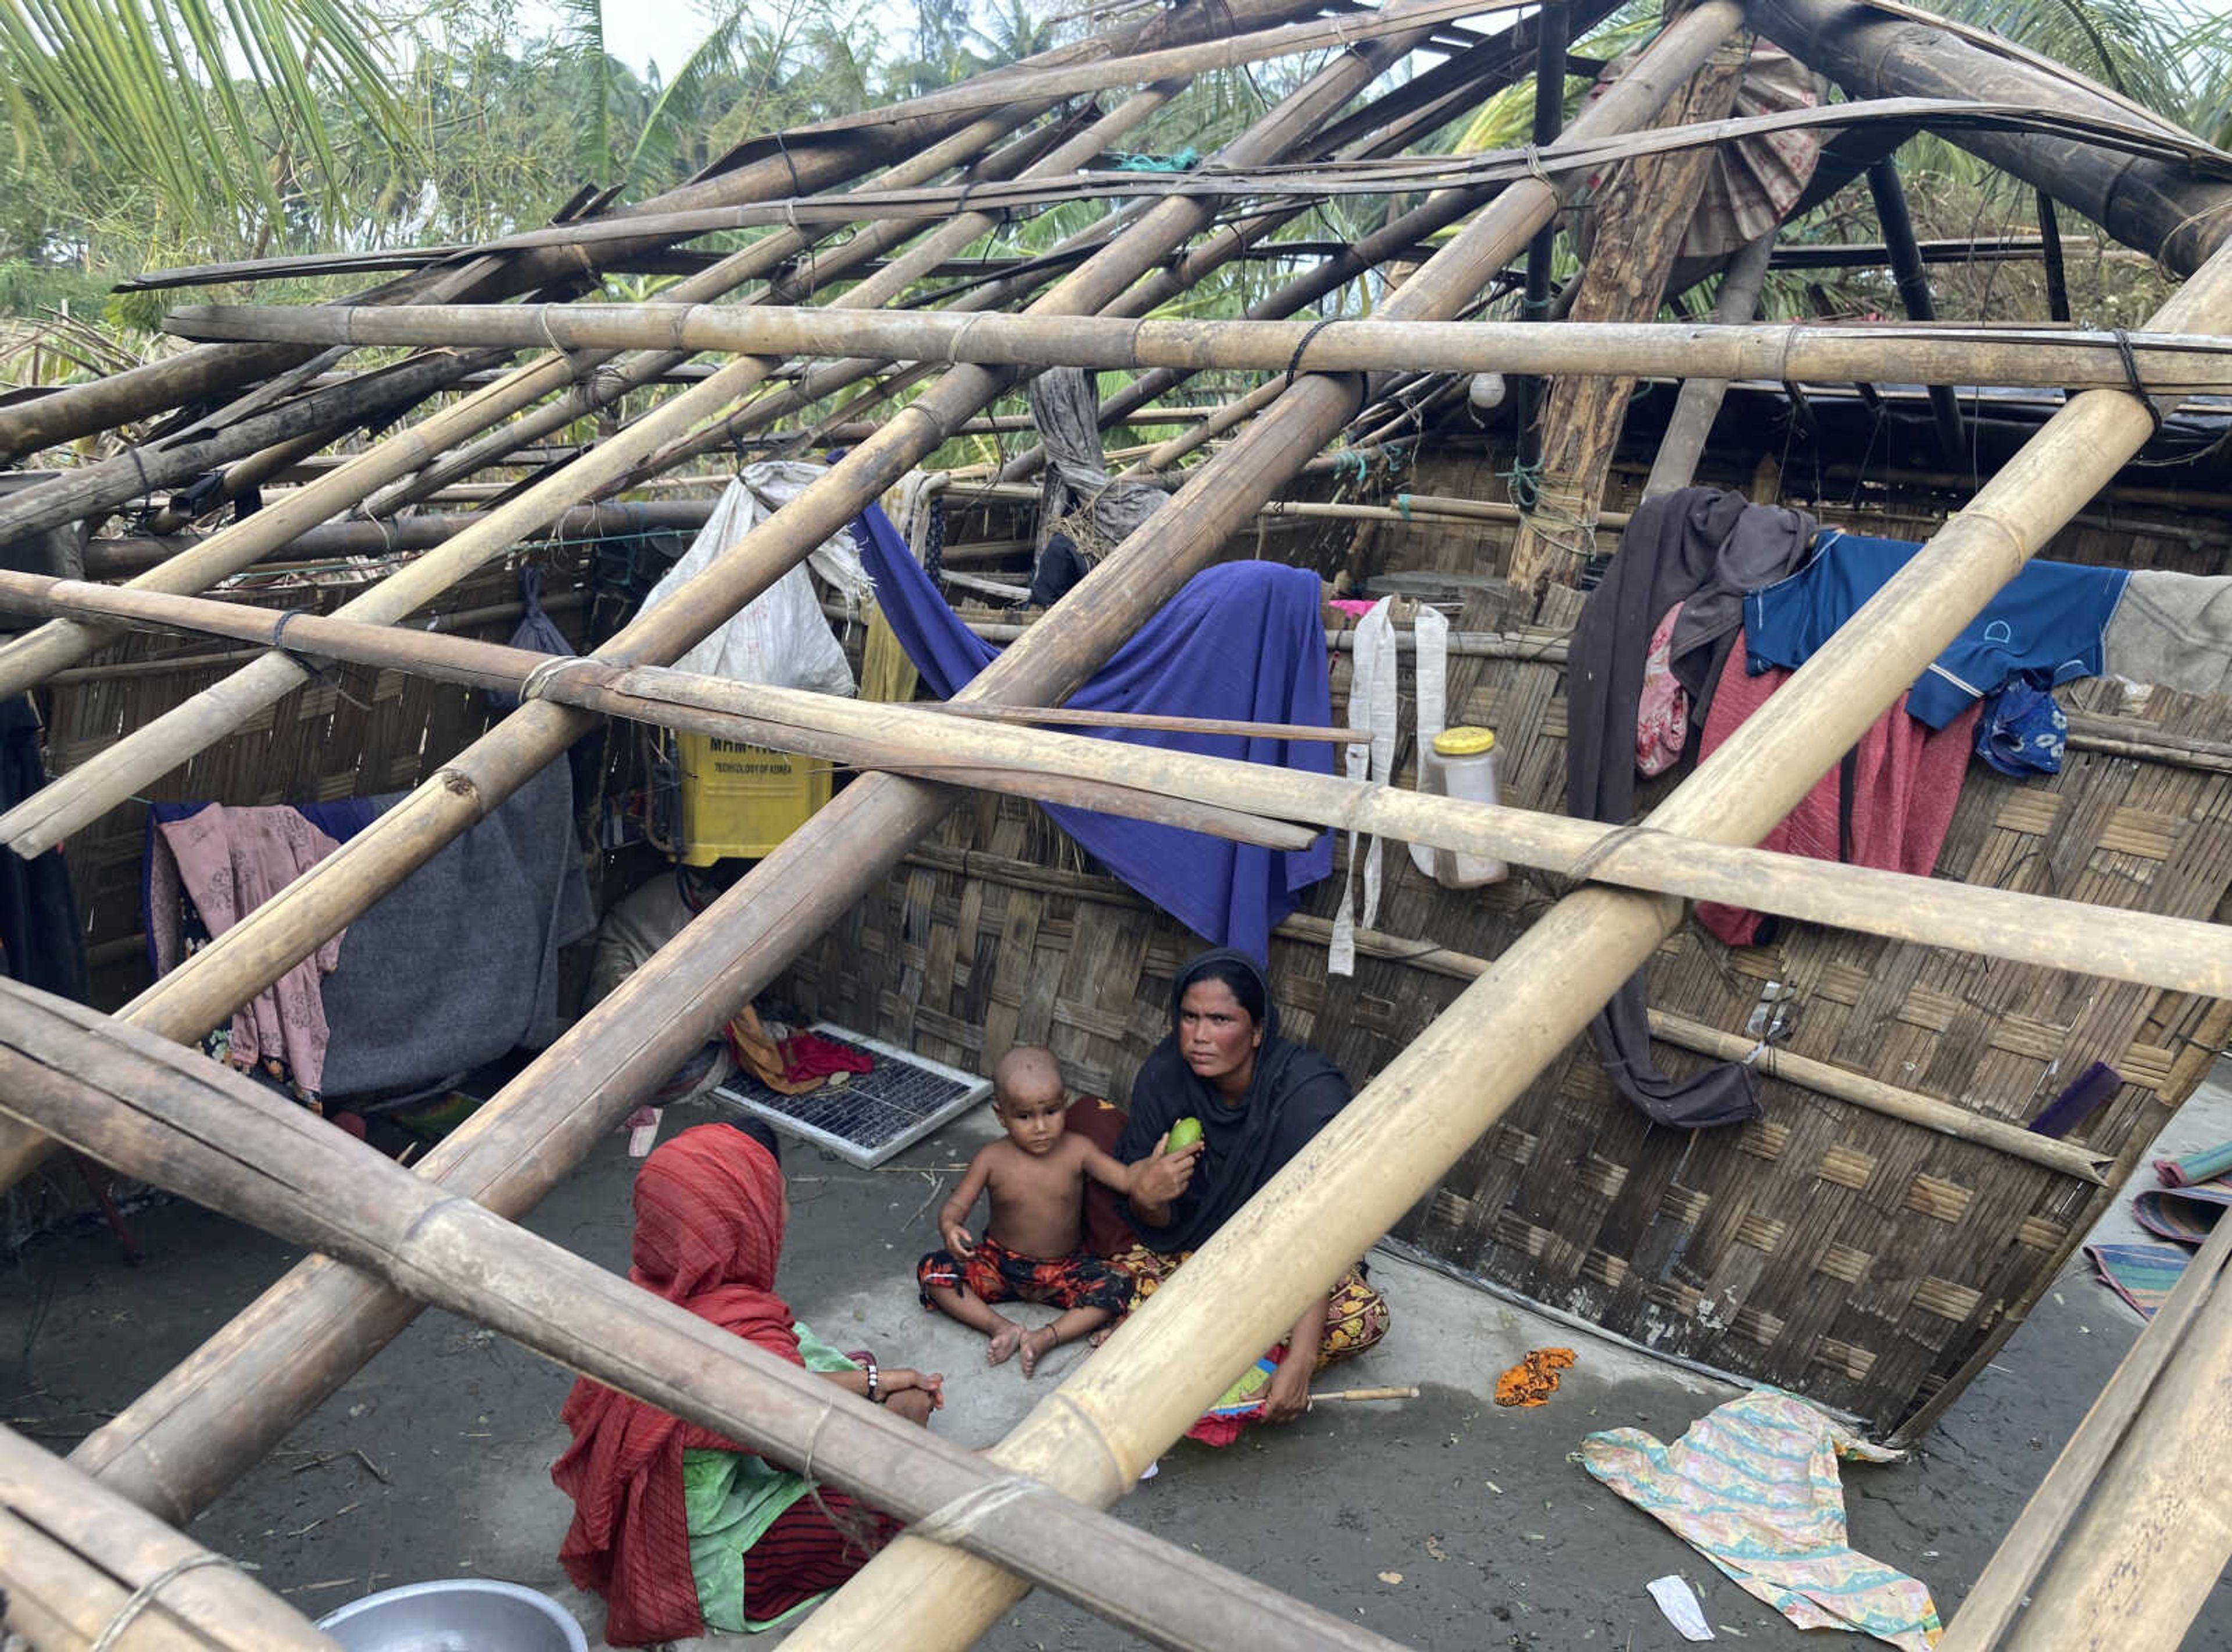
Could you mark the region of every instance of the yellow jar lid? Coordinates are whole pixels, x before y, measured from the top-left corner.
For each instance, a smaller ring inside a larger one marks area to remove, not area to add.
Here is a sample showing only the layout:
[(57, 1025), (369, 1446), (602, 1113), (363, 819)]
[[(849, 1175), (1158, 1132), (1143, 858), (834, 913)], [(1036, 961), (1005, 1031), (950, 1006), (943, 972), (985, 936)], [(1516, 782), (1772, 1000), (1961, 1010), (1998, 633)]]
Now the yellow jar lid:
[(1478, 755), (1493, 749), (1496, 737), (1494, 729), (1469, 726), (1458, 726), (1447, 729), (1434, 737), (1433, 748), (1438, 755), (1451, 757)]

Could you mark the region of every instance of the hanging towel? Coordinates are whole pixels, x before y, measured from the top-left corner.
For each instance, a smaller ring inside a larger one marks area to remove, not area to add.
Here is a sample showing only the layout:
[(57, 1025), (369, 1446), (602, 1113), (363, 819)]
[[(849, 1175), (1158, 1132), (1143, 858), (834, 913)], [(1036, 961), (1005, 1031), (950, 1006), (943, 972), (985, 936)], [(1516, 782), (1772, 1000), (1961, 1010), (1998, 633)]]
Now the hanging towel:
[[(1331, 726), (1331, 695), (1316, 575), (1266, 561), (1220, 564), (1196, 576), (1139, 629), (1067, 703), (1084, 708)], [(1294, 907), (1297, 893), (1331, 871), (1332, 834), (1322, 833), (1303, 852), (1275, 851), (1174, 828), (1071, 808), (1049, 806), (1048, 813), (1116, 876), (1206, 939), (1267, 959), (1269, 931)], [(882, 509), (873, 506), (852, 524), (880, 606), (932, 692), (951, 698), (999, 652), (969, 630), (906, 552)], [(1329, 775), (1333, 763), (1328, 744), (1133, 729), (1077, 733)]]
[[(1386, 784), (1392, 774), (1398, 716), (1398, 646), (1391, 613), (1392, 599), (1380, 599), (1352, 631), (1350, 689), (1346, 705), (1349, 727), (1370, 735), (1369, 742), (1344, 748), (1346, 777), (1354, 782)], [(1355, 964), (1355, 931), (1375, 924), (1383, 878), (1382, 845), (1377, 832), (1362, 840), (1352, 831), (1344, 868), (1344, 883), (1334, 918), (1327, 967), (1329, 976), (1353, 976)], [(1360, 918), (1353, 897), (1360, 864), (1363, 886)]]
[(1851, 1548), (1838, 1466), (1839, 1457), (1873, 1462), (1896, 1461), (1903, 1454), (1871, 1446), (1794, 1396), (1763, 1388), (1716, 1408), (1670, 1447), (1639, 1429), (1621, 1428), (1590, 1435), (1581, 1443), (1580, 1460), (1586, 1472), (1673, 1530), (1750, 1594), (1777, 1610), (1800, 1629), (1834, 1628), (1866, 1634), (1907, 1652), (1927, 1652), (1943, 1632), (1929, 1590), (1922, 1583)]
[[(1877, 720), (1839, 767), (1824, 777), (1760, 845), (1766, 849), (1928, 877), (1933, 869), (1960, 796), (1980, 706), (1973, 701), (1943, 729), (1930, 729), (1907, 714), (1905, 696)], [(1732, 652), (1710, 711), (1700, 751), (1707, 755), (1718, 748), (1788, 679), (1788, 672), (1749, 675), (1739, 656)], [(1760, 912), (1702, 901), (1694, 909), (1700, 923), (1730, 946), (1755, 945), (1764, 938), (1767, 920)]]
[(2219, 697), (2232, 696), (2232, 577), (2200, 576), (2144, 569), (2132, 572), (2105, 636), (2105, 673), (2136, 682)]
[[(2129, 571), (2033, 560), (2025, 567), (1911, 686), (1908, 713), (1935, 729), (1943, 729), (1981, 699), (2025, 672), (2037, 673), (2048, 687), (2101, 673), (2105, 658), (2104, 637), (2130, 578)], [(1745, 599), (1743, 621), (1749, 669), (1753, 674), (1800, 666), (1922, 548), (1920, 543), (1850, 534), (1832, 529), (1820, 535), (1812, 560), (1800, 572)]]

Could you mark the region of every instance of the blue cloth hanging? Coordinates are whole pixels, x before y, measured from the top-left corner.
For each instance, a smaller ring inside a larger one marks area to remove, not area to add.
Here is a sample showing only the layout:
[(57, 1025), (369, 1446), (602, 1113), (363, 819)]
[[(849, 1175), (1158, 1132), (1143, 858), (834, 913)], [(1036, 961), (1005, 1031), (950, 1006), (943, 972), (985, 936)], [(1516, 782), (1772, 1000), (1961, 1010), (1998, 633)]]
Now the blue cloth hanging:
[[(1304, 570), (1264, 562), (1219, 564), (1194, 577), (1066, 703), (1084, 709), (1326, 726), (1333, 721), (1319, 579)], [(1333, 835), (1321, 832), (1305, 851), (1277, 851), (1098, 813), (1048, 805), (1048, 814), (1117, 877), (1204, 938), (1267, 961), (1269, 930), (1294, 907), (1298, 892), (1332, 871)], [(925, 681), (940, 697), (951, 697), (1000, 651), (970, 631), (915, 561), (882, 509), (872, 505), (852, 526), (886, 618)], [(1132, 729), (1075, 729), (1069, 732), (1325, 774), (1334, 772), (1332, 744)]]
[(2034, 774), (2056, 774), (2061, 770), (2067, 736), (2067, 718), (2052, 694), (2034, 677), (2015, 678), (1986, 700), (1976, 729), (1976, 754), (1996, 771), (2021, 780)]
[[(2047, 687), (2100, 673), (2104, 666), (2103, 635), (2130, 580), (2129, 571), (2034, 560), (2027, 564), (1911, 687), (1907, 712), (1932, 728), (1943, 728), (1974, 703), (2025, 673), (2036, 673)], [(1919, 543), (1826, 530), (1818, 538), (1814, 557), (1799, 573), (1747, 596), (1744, 616), (1747, 669), (1754, 676), (1775, 667), (1795, 671), (1922, 548)]]

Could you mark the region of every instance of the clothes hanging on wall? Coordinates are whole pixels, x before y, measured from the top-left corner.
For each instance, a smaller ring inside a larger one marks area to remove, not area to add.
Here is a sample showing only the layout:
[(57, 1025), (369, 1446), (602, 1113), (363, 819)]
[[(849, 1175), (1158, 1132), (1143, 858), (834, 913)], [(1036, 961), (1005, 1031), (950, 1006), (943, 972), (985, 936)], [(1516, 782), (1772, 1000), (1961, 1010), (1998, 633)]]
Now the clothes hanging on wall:
[[(2044, 678), (2047, 688), (2101, 673), (2105, 664), (2105, 636), (2131, 577), (2130, 571), (2034, 560), (2009, 581), (1914, 683), (1907, 696), (1908, 713), (1934, 729), (1943, 729), (1979, 700), (2028, 673)], [(1918, 542), (1855, 535), (1832, 529), (1819, 537), (1812, 560), (1798, 573), (1745, 598), (1743, 620), (1748, 670), (1797, 669), (1922, 548)]]
[[(556, 954), (595, 926), (571, 820), (572, 787), (566, 762), (548, 765), (496, 809), (393, 888), (289, 976), (234, 1017), (229, 1056), (242, 1067), (279, 1058), (295, 1087), (311, 1097), (347, 1095), (441, 1079), (522, 1046), (541, 1046), (563, 1029)], [(178, 896), (182, 889), (212, 935), (219, 933), (408, 794), (337, 804), (235, 809), (215, 805), (158, 804), (151, 810), (149, 849), (144, 871), (152, 964), (160, 975), (186, 954)]]
[[(1910, 715), (1906, 695), (1873, 722), (1839, 766), (1823, 777), (1759, 845), (1764, 849), (1929, 877), (1959, 800), (1982, 706), (1973, 700), (1943, 729), (1934, 729)], [(1790, 673), (1776, 671), (1753, 677), (1741, 657), (1731, 653), (1701, 742), (1701, 757), (1711, 755), (1788, 680)], [(1730, 946), (1753, 945), (1771, 938), (1773, 919), (1754, 910), (1700, 901), (1694, 910), (1699, 923)]]
[[(1080, 708), (1328, 726), (1331, 695), (1316, 575), (1268, 561), (1220, 564), (1196, 576), (1138, 630), (1067, 703)], [(1331, 871), (1332, 834), (1321, 832), (1306, 851), (1275, 851), (1172, 827), (1051, 805), (1048, 813), (1114, 874), (1204, 938), (1267, 959), (1269, 930), (1294, 908), (1298, 892)], [(872, 506), (853, 526), (880, 606), (932, 692), (951, 698), (1000, 651), (971, 632), (914, 561), (881, 509)], [(1323, 774), (1333, 772), (1332, 746), (1327, 744), (1126, 729), (1073, 732)]]
[[(88, 995), (88, 974), (83, 930), (62, 851), (56, 848), (29, 858), (0, 852), (0, 972), (35, 988), (81, 1001)], [(0, 701), (0, 813), (12, 808), (46, 783), (40, 748), (40, 724), (29, 695), (22, 694)]]
[[(1684, 616), (1670, 637), (1668, 668), (1689, 695), (1690, 727), (1701, 726), (1710, 709), (1721, 663), (1732, 652), (1738, 633), (1729, 616), (1740, 611), (1742, 593), (1796, 567), (1814, 535), (1814, 520), (1803, 512), (1751, 504), (1737, 493), (1690, 488), (1645, 501), (1633, 515), (1610, 567), (1580, 612), (1568, 648), (1568, 813), (1578, 818), (1625, 825), (1634, 807), (1638, 717), (1651, 637), (1669, 610), (1681, 604)], [(1657, 1122), (1683, 1129), (1737, 1123), (1760, 1117), (1755, 1076), (1749, 1066), (1724, 1063), (1678, 1084), (1658, 1069), (1650, 1050), (1644, 975), (1638, 971), (1617, 992), (1590, 1028), (1600, 1057), (1619, 1092)]]

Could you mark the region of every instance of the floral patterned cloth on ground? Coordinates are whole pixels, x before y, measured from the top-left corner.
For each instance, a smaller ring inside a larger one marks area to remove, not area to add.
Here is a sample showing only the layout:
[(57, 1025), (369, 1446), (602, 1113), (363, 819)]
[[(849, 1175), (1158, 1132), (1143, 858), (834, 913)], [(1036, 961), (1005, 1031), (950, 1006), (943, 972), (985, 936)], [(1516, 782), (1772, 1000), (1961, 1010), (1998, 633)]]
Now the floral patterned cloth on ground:
[(1560, 1386), (1560, 1373), (1577, 1363), (1574, 1351), (1567, 1348), (1551, 1347), (1528, 1351), (1522, 1362), (1500, 1374), (1493, 1393), (1496, 1404), (1504, 1407), (1531, 1408), (1541, 1406)]
[[(1366, 1281), (1360, 1265), (1346, 1273), (1333, 1291), (1315, 1366), (1316, 1370), (1360, 1353), (1379, 1343), (1387, 1331), (1391, 1315), (1385, 1297)], [(1260, 1406), (1250, 1411), (1251, 1397), (1267, 1386), (1271, 1374), (1283, 1357), (1287, 1345), (1284, 1340), (1245, 1371), (1188, 1433), (1189, 1437), (1216, 1447), (1232, 1444)], [(1162, 1254), (1139, 1244), (1110, 1259), (1131, 1275), (1133, 1282), (1131, 1309), (1135, 1312), (1193, 1253)]]
[(1926, 1585), (1851, 1548), (1837, 1459), (1892, 1461), (1901, 1454), (1868, 1445), (1794, 1396), (1764, 1388), (1715, 1409), (1670, 1447), (1638, 1429), (1621, 1428), (1590, 1435), (1582, 1442), (1580, 1462), (1589, 1474), (1682, 1536), (1747, 1591), (1772, 1605), (1801, 1629), (1838, 1628), (1868, 1635), (1908, 1652), (1927, 1652), (1943, 1631)]

